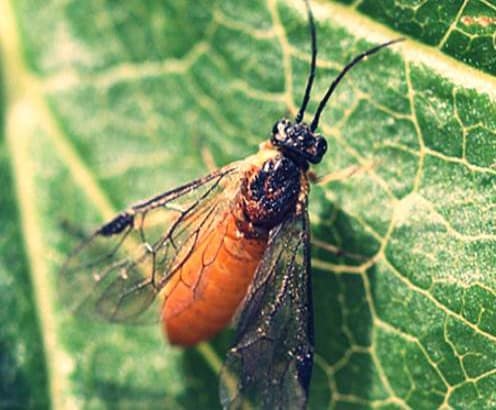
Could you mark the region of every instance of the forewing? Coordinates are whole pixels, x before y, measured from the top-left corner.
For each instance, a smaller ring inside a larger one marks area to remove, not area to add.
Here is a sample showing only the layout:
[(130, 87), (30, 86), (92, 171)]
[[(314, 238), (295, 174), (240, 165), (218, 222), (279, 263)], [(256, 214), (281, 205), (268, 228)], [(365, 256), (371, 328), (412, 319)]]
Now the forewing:
[(255, 275), (254, 281), (244, 302), (240, 316), (233, 347), (229, 351), (221, 375), (220, 395), (224, 409), (252, 408), (257, 409), (305, 409), (313, 361), (313, 314), (312, 310), (308, 218), (304, 210), (302, 213), (287, 220), (271, 231), (267, 248)]
[(157, 311), (151, 312), (151, 316), (143, 313), (157, 300), (156, 296), (194, 250), (198, 238), (203, 232), (212, 229), (232, 203), (238, 189), (241, 172), (240, 165), (235, 164), (183, 186), (148, 199), (132, 206), (101, 227), (80, 245), (67, 260), (60, 275), (60, 293), (73, 308), (83, 315), (100, 316), (111, 321), (134, 323), (142, 323), (158, 319)]

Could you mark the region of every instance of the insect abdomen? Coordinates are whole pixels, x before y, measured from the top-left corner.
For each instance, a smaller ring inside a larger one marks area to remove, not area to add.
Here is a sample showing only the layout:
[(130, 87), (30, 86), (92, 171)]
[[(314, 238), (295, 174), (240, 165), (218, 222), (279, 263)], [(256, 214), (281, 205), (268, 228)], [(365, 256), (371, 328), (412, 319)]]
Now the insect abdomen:
[(202, 341), (208, 340), (229, 324), (237, 308), (244, 297), (266, 247), (266, 238), (249, 238), (239, 235), (235, 217), (230, 211), (218, 224), (198, 239), (194, 250), (171, 280), (166, 290), (166, 297), (163, 308), (162, 317), (164, 328), (170, 343), (185, 346), (190, 346)]

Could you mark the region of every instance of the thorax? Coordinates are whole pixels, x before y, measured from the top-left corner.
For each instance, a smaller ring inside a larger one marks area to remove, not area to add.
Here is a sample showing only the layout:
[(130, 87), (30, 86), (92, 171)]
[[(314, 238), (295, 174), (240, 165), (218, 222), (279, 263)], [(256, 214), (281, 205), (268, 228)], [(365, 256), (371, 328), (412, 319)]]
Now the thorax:
[(245, 237), (258, 238), (266, 237), (271, 229), (282, 222), (288, 213), (297, 212), (298, 204), (306, 198), (308, 191), (308, 178), (305, 170), (289, 157), (270, 147), (262, 146), (260, 152), (248, 160), (249, 165), (242, 181), (240, 190), (236, 199), (234, 213), (238, 229)]

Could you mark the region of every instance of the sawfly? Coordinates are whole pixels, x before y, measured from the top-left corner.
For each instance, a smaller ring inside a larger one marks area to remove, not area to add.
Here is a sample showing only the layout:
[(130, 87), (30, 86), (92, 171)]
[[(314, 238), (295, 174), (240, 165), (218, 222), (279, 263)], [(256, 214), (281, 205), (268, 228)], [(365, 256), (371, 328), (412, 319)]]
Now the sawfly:
[(63, 268), (61, 278), (65, 289), (70, 288), (75, 296), (82, 296), (81, 306), (90, 306), (99, 315), (113, 322), (138, 323), (155, 304), (165, 336), (171, 344), (188, 347), (210, 339), (236, 319), (235, 336), (220, 375), (220, 397), (224, 409), (244, 408), (247, 404), (256, 409), (301, 409), (306, 407), (313, 363), (314, 344), (312, 291), (310, 269), (310, 227), (307, 207), (311, 174), (308, 166), (320, 163), (327, 149), (326, 139), (317, 133), (320, 116), (339, 82), (350, 69), (366, 57), (400, 40), (393, 40), (374, 47), (358, 55), (342, 69), (325, 93), (310, 123), (303, 122), (316, 72), (317, 46), (315, 22), (309, 5), (306, 1), (311, 43), (311, 64), (301, 105), (294, 119), (279, 118), (272, 127), (270, 140), (262, 144), (258, 153), (228, 165), (208, 175), (130, 206), (98, 229), (73, 252)]

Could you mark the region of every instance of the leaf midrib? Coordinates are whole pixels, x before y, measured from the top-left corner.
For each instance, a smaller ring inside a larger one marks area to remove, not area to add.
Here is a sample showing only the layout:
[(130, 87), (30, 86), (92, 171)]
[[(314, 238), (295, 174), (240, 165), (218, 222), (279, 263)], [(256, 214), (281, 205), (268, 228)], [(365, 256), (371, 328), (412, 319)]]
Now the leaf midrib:
[[(487, 94), (491, 99), (496, 100), (496, 77), (472, 67), (440, 51), (415, 40), (383, 25), (362, 14), (350, 6), (346, 6), (338, 3), (321, 0), (317, 0), (318, 7), (313, 7), (317, 19), (332, 20), (334, 25), (344, 28), (351, 33), (372, 43), (381, 43), (399, 37), (405, 37), (407, 41), (397, 46), (406, 61), (419, 65), (424, 65), (456, 85), (476, 90), (478, 93)], [(297, 0), (288, 0), (295, 9), (303, 11), (301, 2)]]

